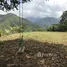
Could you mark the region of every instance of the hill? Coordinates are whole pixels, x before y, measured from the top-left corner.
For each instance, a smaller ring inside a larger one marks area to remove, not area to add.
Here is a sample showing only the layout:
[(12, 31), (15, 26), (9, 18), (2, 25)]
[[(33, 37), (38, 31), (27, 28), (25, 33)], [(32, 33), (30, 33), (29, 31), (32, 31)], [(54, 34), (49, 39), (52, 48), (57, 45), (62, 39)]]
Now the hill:
[(4, 29), (9, 29), (10, 31), (10, 27), (17, 27), (21, 25), (21, 24), (24, 25), (24, 31), (27, 31), (32, 30), (30, 31), (35, 30), (40, 27), (37, 25), (36, 25), (30, 21), (24, 18), (21, 18), (13, 14), (10, 13), (5, 15), (0, 15), (0, 30), (3, 30), (4, 32)]
[(30, 17), (26, 17), (26, 18), (34, 23), (35, 22), (40, 19), (42, 18)]
[(33, 22), (40, 26), (42, 27), (42, 26), (54, 24), (58, 24), (60, 20), (59, 18), (47, 17), (43, 18), (42, 18), (35, 20), (37, 21)]

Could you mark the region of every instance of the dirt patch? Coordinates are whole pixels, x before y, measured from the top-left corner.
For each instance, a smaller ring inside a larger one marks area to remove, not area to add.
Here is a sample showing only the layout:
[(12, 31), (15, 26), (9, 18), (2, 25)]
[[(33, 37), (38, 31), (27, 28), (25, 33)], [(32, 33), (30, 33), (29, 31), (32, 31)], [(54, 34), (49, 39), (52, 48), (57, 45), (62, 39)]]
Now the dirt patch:
[(52, 44), (54, 43), (50, 44), (46, 42), (46, 43), (39, 42), (34, 40), (26, 40), (23, 42), (23, 46), (25, 46), (25, 50), (24, 53), (18, 53), (18, 46), (17, 48), (18, 44), (18, 39), (16, 40), (12, 40), (1, 42), (0, 43), (0, 67), (67, 67), (67, 46), (66, 46), (59, 44)]

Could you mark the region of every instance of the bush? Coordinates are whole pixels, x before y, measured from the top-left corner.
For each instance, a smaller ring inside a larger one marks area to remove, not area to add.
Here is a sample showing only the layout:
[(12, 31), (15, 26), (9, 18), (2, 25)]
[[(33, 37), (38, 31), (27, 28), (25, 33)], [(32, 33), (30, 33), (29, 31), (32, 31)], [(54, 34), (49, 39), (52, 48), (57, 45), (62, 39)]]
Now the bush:
[(10, 32), (10, 30), (6, 29), (5, 28), (5, 33), (8, 35)]
[(59, 31), (63, 31), (63, 32), (67, 31), (67, 20), (66, 20), (63, 22), (59, 23)]
[(53, 24), (49, 26), (48, 26), (46, 30), (49, 31), (59, 31), (59, 24)]
[(2, 30), (0, 30), (0, 38), (2, 35)]

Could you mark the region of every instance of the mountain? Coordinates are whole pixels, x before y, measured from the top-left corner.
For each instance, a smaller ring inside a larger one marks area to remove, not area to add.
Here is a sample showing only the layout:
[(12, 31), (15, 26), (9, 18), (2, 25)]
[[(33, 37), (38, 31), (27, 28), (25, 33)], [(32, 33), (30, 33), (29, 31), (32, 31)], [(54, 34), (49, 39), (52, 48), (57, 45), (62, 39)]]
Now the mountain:
[(0, 30), (1, 30), (5, 31), (3, 30), (8, 29), (10, 30), (10, 27), (18, 27), (22, 25), (20, 24), (24, 25), (25, 32), (26, 31), (33, 30), (37, 30), (35, 29), (40, 28), (39, 26), (33, 23), (25, 18), (21, 18), (13, 14), (10, 13), (5, 15), (0, 15)]
[(34, 23), (35, 21), (36, 23), (36, 20), (42, 19), (40, 18), (30, 17), (26, 17), (26, 18)]
[(59, 18), (47, 17), (43, 18), (42, 18), (35, 20), (37, 21), (33, 22), (40, 26), (42, 27), (42, 26), (54, 24), (58, 24), (60, 20)]

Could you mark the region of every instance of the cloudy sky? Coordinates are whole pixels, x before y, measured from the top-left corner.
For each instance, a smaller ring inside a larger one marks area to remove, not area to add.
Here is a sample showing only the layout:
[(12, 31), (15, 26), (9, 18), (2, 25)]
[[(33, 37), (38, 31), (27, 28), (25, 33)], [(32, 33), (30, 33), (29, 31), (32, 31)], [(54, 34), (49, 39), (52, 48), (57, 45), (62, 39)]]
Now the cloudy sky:
[[(23, 4), (23, 17), (32, 17), (36, 18), (40, 17), (38, 18), (43, 17), (58, 17), (56, 18), (60, 17), (63, 11), (67, 10), (67, 0), (51, 0), (47, 1), (43, 0), (33, 0), (33, 1)], [(15, 14), (18, 15), (19, 15), (19, 11), (17, 10), (13, 11), (10, 11), (10, 12)], [(5, 14), (9, 12), (6, 12), (0, 11), (0, 14)], [(20, 15), (22, 15), (22, 6), (20, 4), (21, 10)]]

